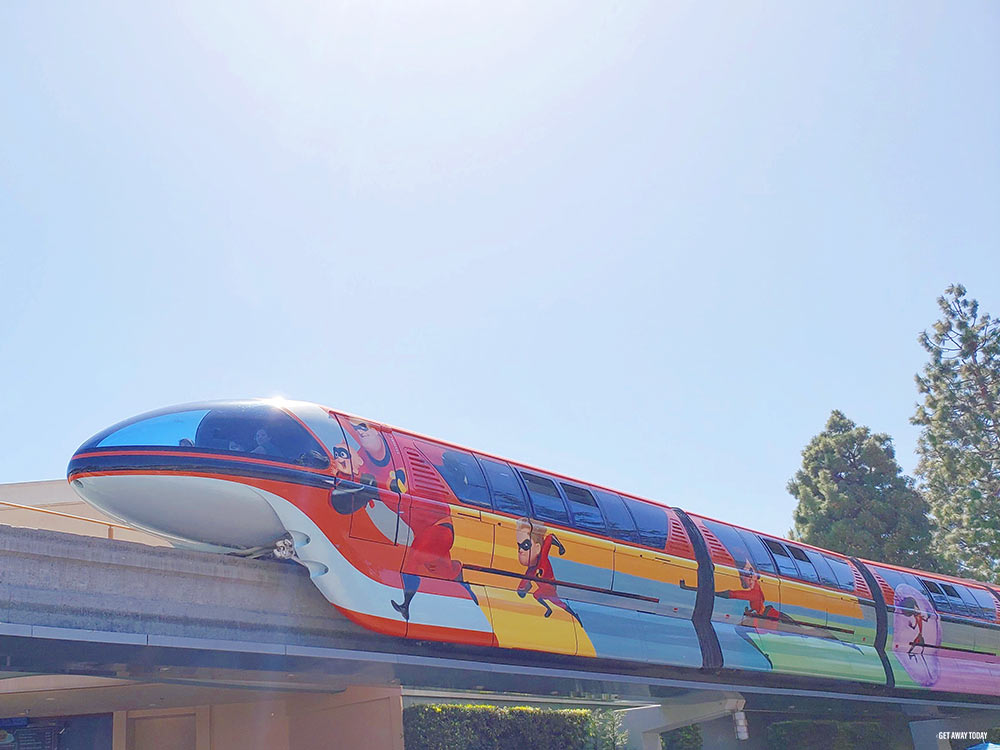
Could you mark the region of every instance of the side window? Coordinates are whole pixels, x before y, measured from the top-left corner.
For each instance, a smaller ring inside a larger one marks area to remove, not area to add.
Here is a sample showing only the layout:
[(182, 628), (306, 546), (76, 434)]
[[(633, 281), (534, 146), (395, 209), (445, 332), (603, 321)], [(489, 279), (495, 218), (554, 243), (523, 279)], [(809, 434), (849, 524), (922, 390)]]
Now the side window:
[(751, 554), (738, 530), (728, 525), (705, 519), (704, 524), (719, 540), (726, 548), (734, 560), (737, 568), (744, 568), (752, 559)]
[[(885, 567), (870, 565), (871, 570), (883, 579), (894, 592), (893, 599), (899, 599), (901, 595), (900, 588), (903, 584), (919, 591), (921, 587), (921, 582), (917, 577), (906, 571)], [(887, 604), (892, 604), (893, 602), (887, 600)]]
[(600, 490), (595, 490), (594, 495), (607, 521), (608, 535), (619, 540), (632, 543), (639, 543), (638, 533), (633, 519), (626, 507), (623, 500), (618, 495)]
[(996, 610), (993, 597), (988, 591), (970, 587), (968, 590), (978, 604), (981, 619), (992, 622), (996, 622)]
[(956, 587), (953, 585), (941, 582), (940, 586), (949, 600), (949, 604), (953, 613), (965, 616), (970, 614)]
[(505, 463), (480, 457), (479, 462), (488, 480), (494, 510), (521, 517), (530, 516), (530, 512), (520, 484), (512, 468)]
[(796, 562), (800, 574), (799, 577), (807, 581), (817, 583), (819, 582), (819, 577), (814, 567), (805, 552), (805, 551), (793, 545), (785, 545)]
[(465, 503), (487, 508), (491, 507), (490, 496), (483, 473), (474, 457), (470, 454), (450, 447), (438, 445), (423, 440), (412, 440), (424, 456), (435, 468), (458, 499)]
[(539, 520), (562, 524), (569, 525), (569, 516), (564, 502), (555, 484), (549, 479), (526, 472), (521, 471), (520, 473), (526, 485), (534, 511), (534, 516)]
[(926, 579), (918, 579), (927, 593), (935, 608), (940, 612), (950, 613), (952, 610), (949, 601), (941, 587), (937, 582)]
[(776, 574), (776, 569), (771, 557), (763, 543), (759, 537), (751, 532), (743, 530), (739, 530), (740, 536), (742, 537), (758, 571), (764, 571), (772, 574)]
[(849, 563), (844, 560), (825, 555), (824, 558), (830, 566), (836, 578), (838, 587), (846, 591), (855, 592), (855, 582), (854, 573)]
[(668, 534), (668, 519), (665, 509), (627, 497), (624, 500), (636, 523), (640, 543), (658, 549), (665, 549)]
[(569, 504), (574, 526), (584, 530), (606, 533), (606, 523), (594, 497), (588, 490), (572, 485), (561, 483), (564, 492)]
[(813, 550), (805, 549), (804, 551), (813, 565), (819, 577), (820, 582), (824, 585), (832, 587), (840, 587), (838, 581), (825, 556)]
[[(965, 586), (956, 585), (955, 587), (962, 598), (964, 604), (967, 612), (968, 616), (979, 619), (983, 619), (983, 615), (978, 603), (972, 593), (972, 590)], [(988, 619), (993, 620), (992, 612)]]
[(763, 541), (774, 557), (781, 575), (797, 578), (799, 575), (798, 570), (790, 556), (782, 544), (774, 540), (765, 538)]

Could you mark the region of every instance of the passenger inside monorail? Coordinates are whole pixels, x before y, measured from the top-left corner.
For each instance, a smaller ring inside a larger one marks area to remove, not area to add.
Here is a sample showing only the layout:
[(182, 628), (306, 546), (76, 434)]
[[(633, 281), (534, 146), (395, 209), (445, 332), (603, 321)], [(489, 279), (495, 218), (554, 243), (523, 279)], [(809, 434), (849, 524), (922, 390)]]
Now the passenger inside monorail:
[(329, 467), (329, 460), (323, 448), (306, 429), (281, 409), (268, 405), (235, 402), (230, 404), (214, 404), (203, 407), (144, 416), (115, 427), (109, 433), (98, 436), (89, 448), (159, 448), (202, 452), (239, 454), (321, 469)]

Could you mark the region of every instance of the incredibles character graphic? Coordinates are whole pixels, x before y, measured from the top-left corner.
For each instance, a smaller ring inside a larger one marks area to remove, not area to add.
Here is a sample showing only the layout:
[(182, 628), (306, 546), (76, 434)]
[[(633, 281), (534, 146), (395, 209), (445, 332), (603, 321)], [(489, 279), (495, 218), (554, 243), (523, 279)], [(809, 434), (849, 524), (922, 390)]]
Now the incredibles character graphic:
[(384, 436), (376, 429), (365, 422), (349, 422), (360, 445), (360, 457), (363, 467), (359, 475), (361, 483), (371, 486), (384, 487), (395, 493), (406, 492), (405, 473), (394, 468), (390, 452)]
[[(746, 561), (745, 565), (739, 572), (741, 589), (716, 591), (715, 596), (720, 598), (742, 600), (746, 601), (747, 605), (744, 611), (744, 617), (751, 618), (763, 618), (768, 620), (784, 622), (790, 624), (799, 624), (794, 619), (786, 615), (773, 606), (766, 603), (763, 590), (760, 581), (760, 576), (756, 569), (750, 562)], [(690, 586), (683, 579), (679, 581), (681, 589), (696, 591), (698, 587)]]
[(743, 615), (750, 617), (758, 617), (794, 623), (792, 619), (782, 613), (770, 604), (766, 604), (759, 574), (751, 563), (747, 561), (746, 565), (739, 573), (741, 590), (730, 590), (718, 591), (714, 594), (720, 598), (744, 600), (748, 603)]
[(925, 593), (906, 583), (900, 583), (895, 588), (892, 600), (894, 607), (892, 630), (893, 643), (892, 648), (905, 671), (920, 685), (929, 686), (936, 684), (943, 670), (951, 660), (939, 661), (938, 652), (942, 639), (940, 618)]
[(454, 528), (448, 517), (444, 516), (431, 524), (418, 526), (416, 519), (411, 519), (411, 527), (413, 531), (413, 540), (405, 556), (401, 575), (403, 586), (403, 599), (401, 603), (391, 599), (391, 606), (408, 622), (410, 618), (410, 605), (421, 584), (422, 576), (429, 576), (440, 579), (453, 580), (461, 585), (475, 604), (479, 604), (478, 598), (470, 585), (464, 580), (462, 562), (452, 559), (451, 552), (455, 538)]
[[(364, 461), (358, 449), (352, 449), (349, 444), (341, 443), (330, 450), (333, 459), (334, 485), (330, 497), (331, 506), (341, 515), (350, 515), (367, 506), (372, 507), (379, 498), (375, 477), (370, 472), (363, 473)], [(352, 481), (356, 469), (360, 482)], [(331, 414), (331, 420), (336, 418)]]
[[(913, 620), (909, 624), (912, 629), (916, 631), (916, 635), (908, 644), (907, 654), (910, 658), (914, 658), (923, 653), (926, 644), (923, 631), (925, 623), (931, 621), (931, 616), (922, 612), (919, 607), (916, 601), (913, 597), (907, 597), (901, 603), (906, 615)], [(916, 648), (920, 649), (918, 653), (913, 653)]]
[(545, 608), (544, 617), (548, 618), (553, 613), (549, 603), (556, 605), (567, 612), (582, 625), (580, 618), (574, 610), (558, 596), (553, 569), (549, 557), (551, 549), (554, 545), (560, 556), (565, 554), (565, 549), (554, 534), (549, 533), (543, 524), (523, 518), (517, 522), (516, 535), (519, 563), (526, 567), (525, 577), (516, 591), (522, 599), (534, 585), (533, 597)]
[[(446, 506), (418, 503), (416, 512), (409, 512), (395, 503), (392, 507), (412, 532), (412, 540), (406, 552), (401, 573), (403, 601), (390, 600), (390, 604), (404, 620), (409, 621), (411, 601), (419, 589), (423, 576), (455, 581), (464, 588), (473, 602), (478, 606), (479, 600), (471, 586), (464, 580), (462, 563), (452, 558), (455, 533)], [(384, 436), (375, 428), (364, 422), (348, 422), (360, 444), (360, 455), (364, 468), (361, 475), (361, 483), (387, 488), (394, 493), (403, 493), (407, 491), (405, 474), (402, 469), (394, 469), (391, 454)]]

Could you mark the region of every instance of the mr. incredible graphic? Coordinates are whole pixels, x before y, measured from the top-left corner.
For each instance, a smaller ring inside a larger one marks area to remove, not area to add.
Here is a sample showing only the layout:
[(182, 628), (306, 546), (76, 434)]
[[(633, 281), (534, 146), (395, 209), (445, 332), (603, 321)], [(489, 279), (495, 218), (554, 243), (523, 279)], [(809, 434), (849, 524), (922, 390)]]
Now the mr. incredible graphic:
[(386, 439), (376, 427), (366, 422), (348, 420), (348, 433), (356, 437), (358, 445), (355, 469), (361, 485), (382, 490), (376, 496), (387, 508), (396, 513), (412, 534), (403, 562), (401, 573), (403, 597), (401, 601), (391, 600), (391, 606), (404, 620), (409, 621), (411, 601), (420, 588), (422, 576), (453, 581), (461, 585), (474, 603), (478, 605), (478, 598), (470, 585), (464, 581), (462, 563), (452, 558), (455, 534), (447, 505), (422, 503), (417, 500), (401, 506), (399, 495), (407, 492), (405, 471), (396, 468)]
[(406, 491), (405, 474), (402, 469), (395, 469), (386, 440), (380, 432), (365, 422), (349, 422), (360, 445), (359, 451), (362, 464), (359, 475), (361, 484), (386, 488), (393, 492), (401, 493)]
[(525, 576), (517, 590), (518, 595), (523, 599), (534, 585), (533, 596), (545, 608), (544, 617), (550, 617), (552, 613), (550, 603), (564, 610), (572, 616), (582, 625), (582, 621), (574, 610), (558, 596), (553, 569), (549, 556), (553, 545), (558, 551), (559, 555), (565, 555), (565, 548), (553, 533), (547, 533), (546, 527), (541, 523), (524, 518), (517, 521), (516, 534), (519, 563), (526, 567)]

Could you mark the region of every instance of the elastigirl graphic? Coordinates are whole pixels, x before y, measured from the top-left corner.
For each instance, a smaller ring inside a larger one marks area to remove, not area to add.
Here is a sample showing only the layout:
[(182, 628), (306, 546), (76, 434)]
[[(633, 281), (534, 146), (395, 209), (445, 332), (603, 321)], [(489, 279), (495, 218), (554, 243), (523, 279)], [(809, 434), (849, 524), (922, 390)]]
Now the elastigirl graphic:
[(533, 596), (545, 609), (544, 617), (549, 617), (553, 613), (549, 603), (556, 605), (571, 615), (582, 625), (582, 621), (572, 608), (558, 596), (553, 569), (549, 557), (551, 549), (554, 545), (560, 555), (565, 555), (565, 548), (554, 534), (548, 533), (546, 527), (541, 523), (522, 518), (517, 522), (516, 535), (519, 563), (526, 567), (525, 578), (518, 587), (517, 592), (520, 597), (524, 598), (534, 585)]
[(922, 686), (930, 686), (936, 684), (941, 676), (942, 668), (952, 668), (952, 659), (939, 660), (938, 652), (942, 639), (941, 619), (924, 593), (906, 583), (895, 586), (893, 601), (893, 651), (907, 673)]

